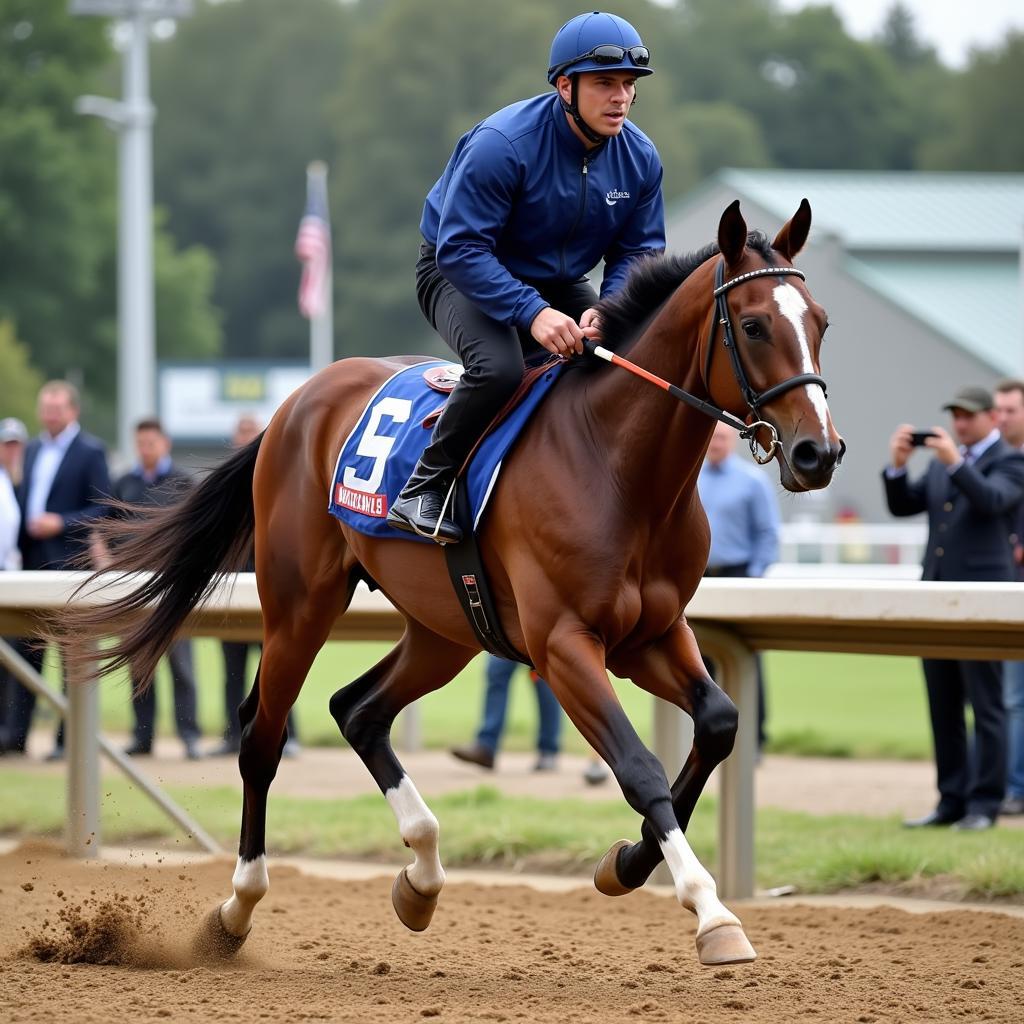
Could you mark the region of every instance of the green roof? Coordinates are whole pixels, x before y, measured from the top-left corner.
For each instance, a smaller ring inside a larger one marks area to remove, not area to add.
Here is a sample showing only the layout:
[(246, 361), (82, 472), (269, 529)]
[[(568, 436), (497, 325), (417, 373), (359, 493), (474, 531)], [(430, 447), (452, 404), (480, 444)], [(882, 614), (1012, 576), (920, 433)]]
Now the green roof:
[(937, 172), (869, 172), (724, 169), (711, 182), (728, 186), (785, 220), (792, 215), (805, 195), (811, 202), (815, 227), (838, 237), (847, 249), (1018, 252), (1024, 230), (1024, 174)]
[(724, 169), (681, 202), (682, 208), (697, 200), (707, 189), (718, 187), (761, 206), (783, 222), (794, 213), (803, 197), (809, 198), (813, 213), (812, 236), (823, 231), (837, 238), (844, 251), (846, 270), (861, 282), (1001, 374), (1019, 376), (1024, 372), (1024, 300), (1019, 256), (1024, 238), (1024, 174), (990, 173), (810, 171)]

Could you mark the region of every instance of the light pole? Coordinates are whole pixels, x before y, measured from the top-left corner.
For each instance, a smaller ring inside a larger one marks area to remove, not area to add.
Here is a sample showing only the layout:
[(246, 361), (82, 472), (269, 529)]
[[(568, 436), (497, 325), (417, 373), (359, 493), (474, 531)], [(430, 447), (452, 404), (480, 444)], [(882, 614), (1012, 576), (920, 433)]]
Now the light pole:
[(155, 112), (149, 96), (148, 42), (150, 25), (157, 20), (185, 17), (192, 13), (192, 0), (71, 0), (71, 14), (120, 18), (126, 29), (122, 55), (123, 75), (123, 95), (120, 101), (92, 96), (81, 96), (74, 105), (77, 113), (102, 117), (119, 134), (118, 295), (118, 449), (123, 458), (131, 457), (134, 423), (156, 411), (152, 196), (152, 128)]

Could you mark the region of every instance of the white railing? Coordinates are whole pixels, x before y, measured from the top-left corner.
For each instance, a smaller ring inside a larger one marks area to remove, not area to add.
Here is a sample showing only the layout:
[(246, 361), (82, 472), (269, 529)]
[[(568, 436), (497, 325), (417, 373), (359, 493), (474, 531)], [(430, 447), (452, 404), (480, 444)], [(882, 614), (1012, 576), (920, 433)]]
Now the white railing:
[[(718, 680), (740, 709), (740, 724), (734, 751), (721, 766), (722, 780), (719, 820), (719, 887), (730, 898), (752, 896), (754, 891), (754, 771), (756, 751), (756, 679), (752, 651), (770, 649), (870, 653), (977, 659), (1024, 658), (1024, 585), (1012, 583), (933, 583), (866, 580), (853, 585), (847, 580), (761, 580), (716, 578), (703, 580), (686, 613), (702, 648), (717, 662)], [(30, 632), (34, 616), (63, 608), (80, 574), (55, 573), (0, 573), (0, 636)], [(219, 589), (189, 621), (188, 632), (237, 639), (260, 639), (261, 615), (253, 574), (240, 574), (236, 581)], [(380, 593), (357, 592), (351, 608), (333, 627), (331, 639), (398, 639), (404, 620)], [(674, 706), (659, 704), (655, 713), (656, 752), (671, 778), (679, 771), (689, 745), (685, 716)], [(98, 788), (98, 744), (69, 719), (69, 777), (88, 778)], [(78, 701), (71, 701), (68, 716), (95, 714)], [(95, 701), (95, 687), (82, 687), (84, 697)], [(96, 794), (85, 803), (98, 806)]]
[(863, 523), (857, 522), (829, 523), (795, 521), (782, 524), (780, 530), (780, 563), (792, 565), (816, 564), (920, 567), (928, 527), (922, 522)]

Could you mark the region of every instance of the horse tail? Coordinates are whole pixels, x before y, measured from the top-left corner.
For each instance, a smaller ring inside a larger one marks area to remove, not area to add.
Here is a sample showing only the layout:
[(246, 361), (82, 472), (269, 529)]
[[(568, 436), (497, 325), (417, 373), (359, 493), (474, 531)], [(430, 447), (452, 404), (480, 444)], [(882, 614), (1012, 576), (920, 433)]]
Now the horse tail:
[[(89, 673), (97, 672), (93, 645), (80, 642), (111, 637), (98, 654), (104, 672), (129, 666), (138, 688), (143, 691), (151, 684), (157, 664), (191, 611), (204, 601), (224, 576), (243, 567), (250, 555), (255, 526), (253, 495), (254, 471), (263, 433), (227, 458), (179, 500), (163, 507), (113, 506), (114, 511), (128, 514), (124, 518), (107, 518), (94, 529), (112, 553), (108, 564), (94, 572), (78, 587), (58, 623), (51, 624), (48, 637), (66, 645), (68, 662)], [(128, 574), (130, 590), (101, 603), (90, 601), (75, 605), (75, 599), (86, 593), (89, 598), (124, 584), (121, 574)]]

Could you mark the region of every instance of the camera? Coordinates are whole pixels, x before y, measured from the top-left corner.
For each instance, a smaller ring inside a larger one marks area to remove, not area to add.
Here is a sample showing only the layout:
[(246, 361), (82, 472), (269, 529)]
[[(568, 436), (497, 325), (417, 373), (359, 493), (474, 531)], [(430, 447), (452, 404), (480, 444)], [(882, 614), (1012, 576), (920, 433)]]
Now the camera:
[(933, 431), (913, 431), (911, 434), (911, 443), (913, 447), (922, 447), (926, 445), (926, 439), (939, 436)]

